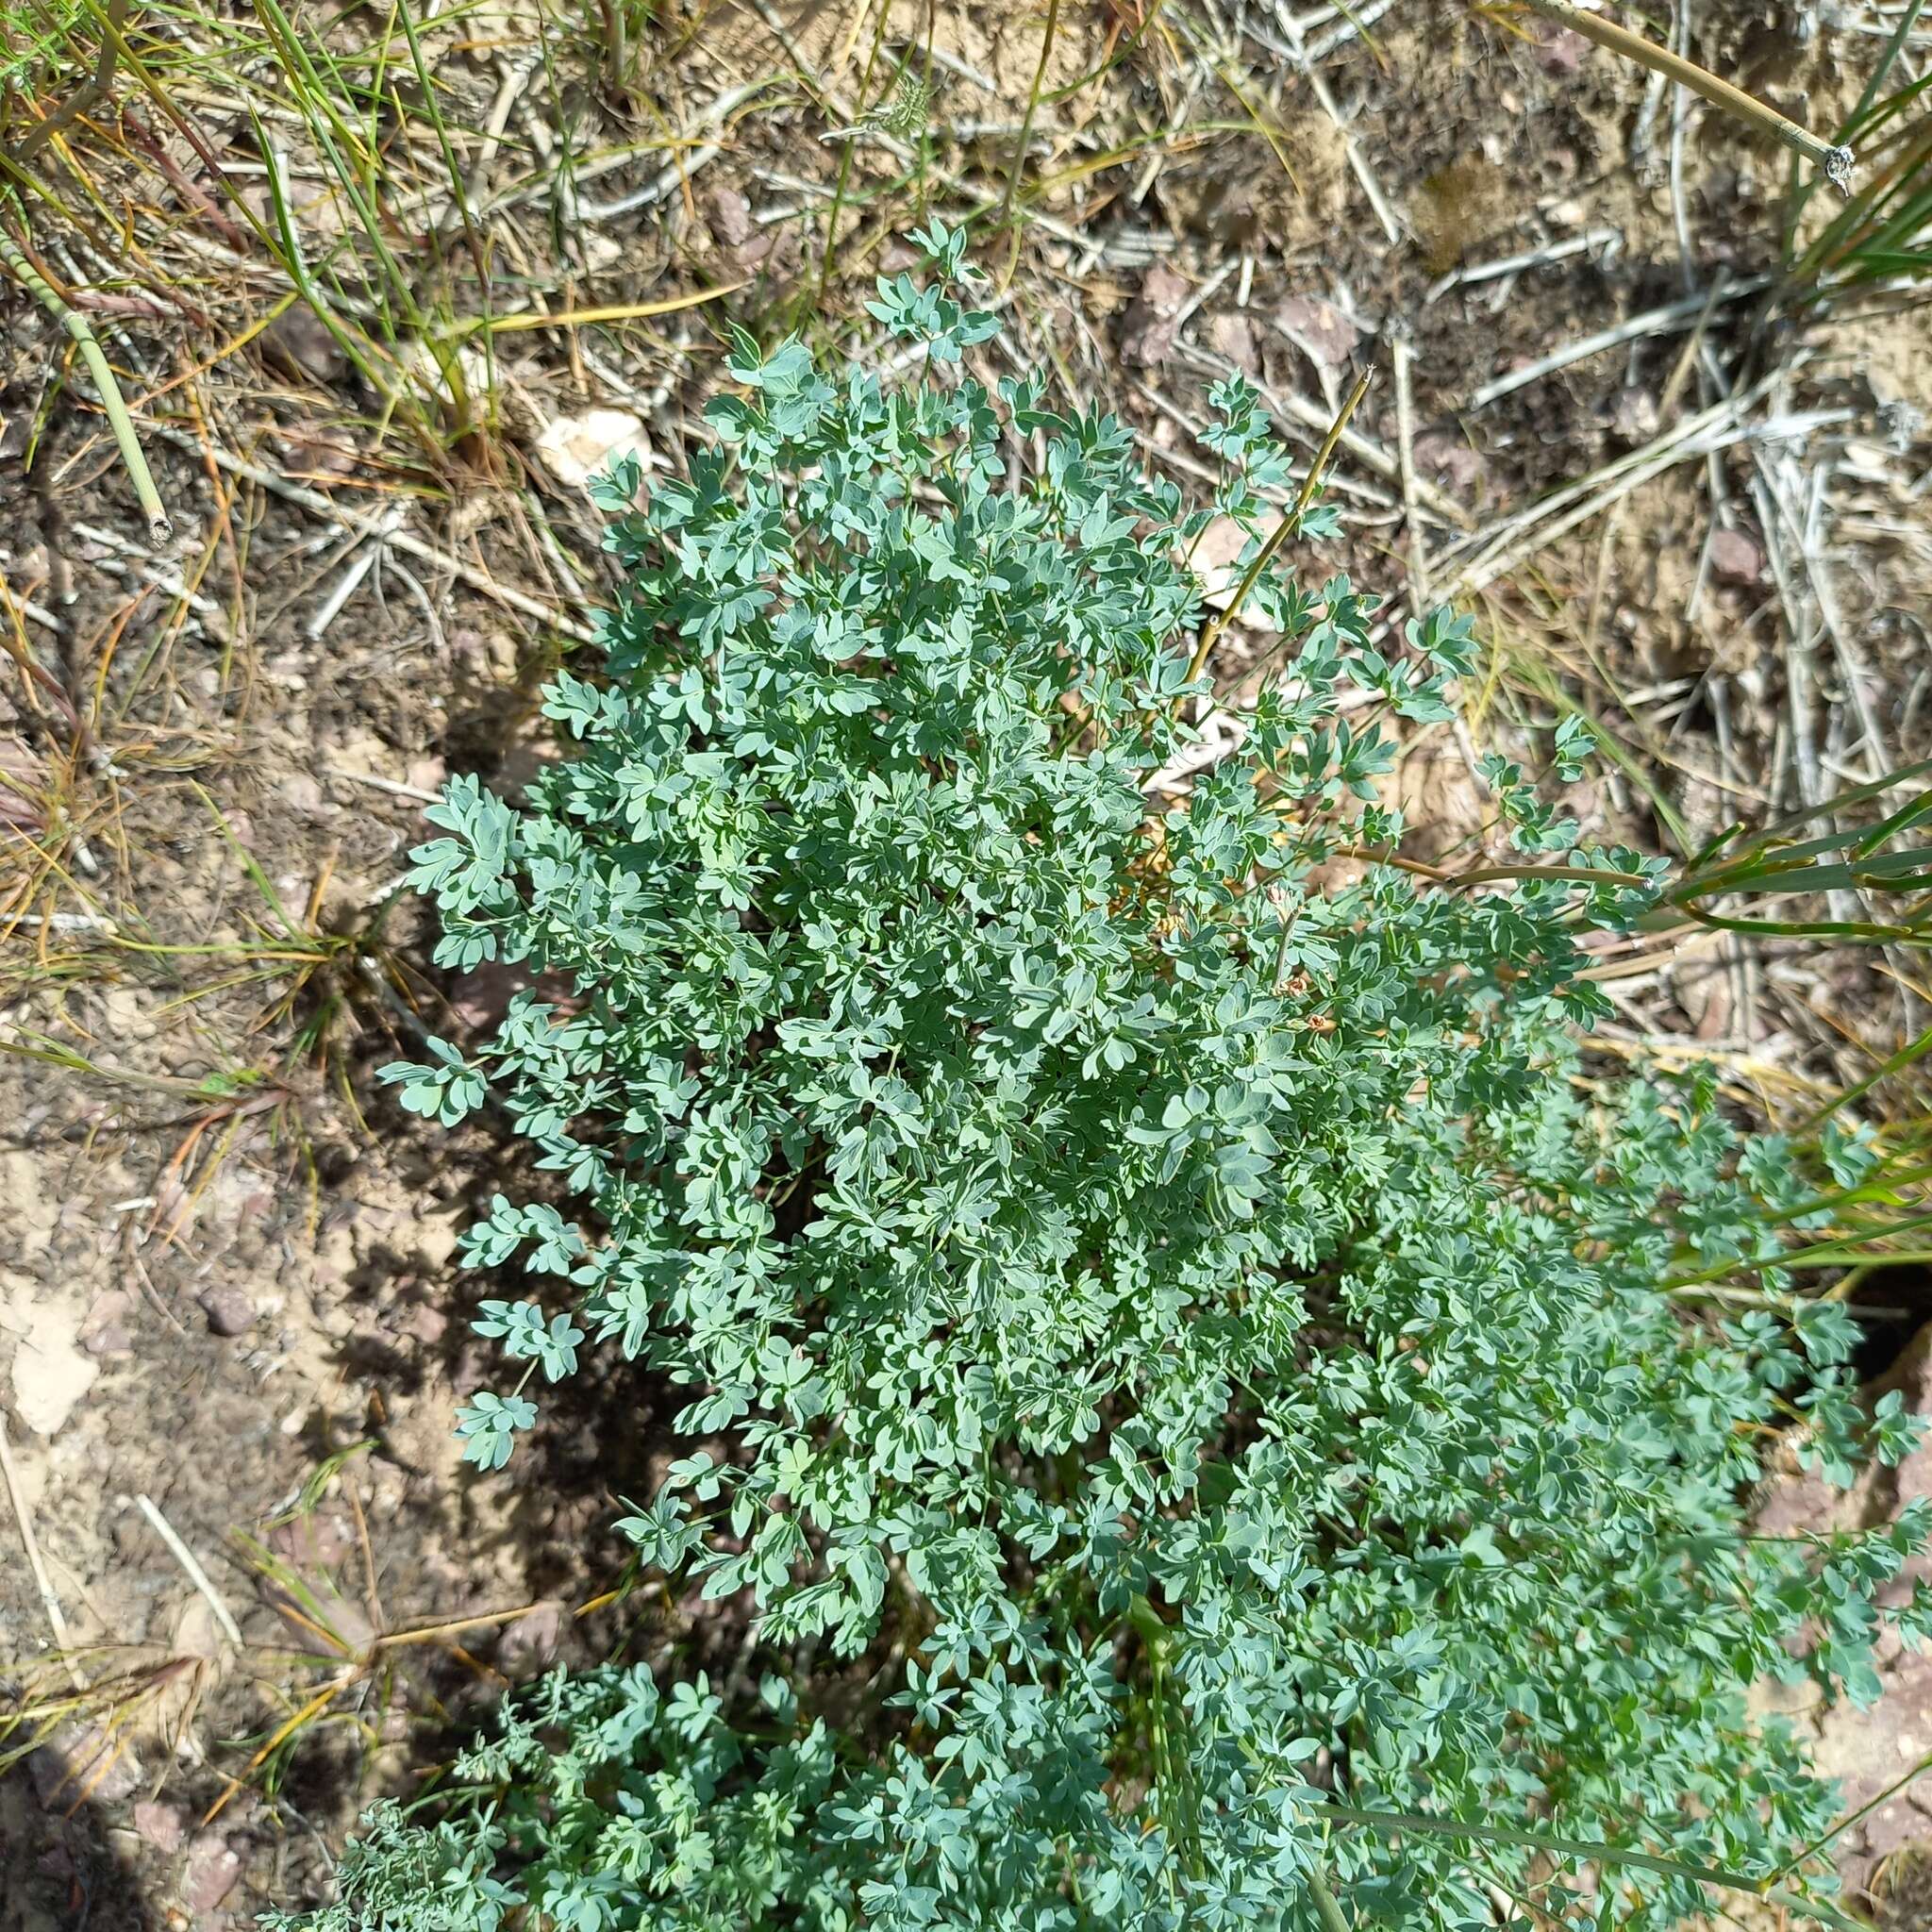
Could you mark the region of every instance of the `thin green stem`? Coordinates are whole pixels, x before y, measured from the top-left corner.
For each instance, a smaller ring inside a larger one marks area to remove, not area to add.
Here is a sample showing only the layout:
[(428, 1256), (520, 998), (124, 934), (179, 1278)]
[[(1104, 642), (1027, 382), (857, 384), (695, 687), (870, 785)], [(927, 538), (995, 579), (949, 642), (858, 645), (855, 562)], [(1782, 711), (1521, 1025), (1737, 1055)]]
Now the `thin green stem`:
[(1756, 1896), (1796, 1915), (1848, 1932), (1871, 1932), (1862, 1923), (1828, 1906), (1775, 1888), (1778, 1873), (1759, 1881), (1733, 1872), (1615, 1846), (1574, 1840), (1547, 1834), (1417, 1813), (1367, 1811), (1325, 1801), (1309, 1801), (1305, 1807), (1314, 1815), (1392, 1832), (1420, 1832), (1531, 1849), (1612, 1867), (1627, 1867), (1702, 1885)]
[(1216, 641), (1242, 607), (1263, 571), (1290, 537), (1297, 531), (1319, 485), (1319, 481), (1348, 424), (1374, 379), (1372, 370), (1362, 372), (1317, 451), (1291, 509), (1283, 515), (1249, 566), (1231, 597), (1213, 620), (1205, 625), (1188, 667), (1187, 682), (1191, 683), (1202, 674)]
[(1847, 1208), (1874, 1204), (1893, 1205), (1899, 1190), (1932, 1177), (1932, 1163), (1876, 1174), (1871, 1181), (1832, 1192), (1814, 1195), (1807, 1200), (1775, 1209), (1762, 1218), (1774, 1224), (1786, 1224), (1816, 1214), (1835, 1214)]
[[(839, 221), (844, 206), (860, 127), (856, 125), (847, 130), (826, 222), (824, 241), (816, 288), (808, 309), (801, 312), (800, 322), (806, 314), (823, 309), (836, 258)], [(880, 1), (865, 68), (862, 72), (855, 105), (859, 120), (863, 121), (872, 81), (891, 12), (891, 0)]]
[(1885, 1059), (1867, 1075), (1842, 1091), (1804, 1121), (1795, 1130), (1800, 1135), (1814, 1132), (1843, 1108), (1859, 1099), (1890, 1076), (1905, 1070), (1932, 1050), (1932, 1031), (1927, 1031)]
[(1075, 79), (1041, 96), (1050, 105), (1057, 105), (1073, 97), (1128, 59), (1141, 46), (1158, 23), (1164, 0), (1149, 0), (1140, 24), (1133, 31), (1117, 42), (1112, 53), (1102, 62)]
[[(73, 341), (90, 373), (122, 459), (137, 492), (154, 543), (165, 542), (172, 533), (171, 522), (145, 458), (115, 375), (84, 317), (70, 307), (0, 225), (0, 259), (26, 287)], [(8, 202), (25, 222), (18, 199), (8, 192), (0, 205), (0, 209)]]
[(1864, 1243), (1899, 1237), (1932, 1225), (1932, 1212), (1907, 1217), (1886, 1226), (1860, 1229), (1825, 1241), (1757, 1259), (1736, 1258), (1662, 1284), (1662, 1291), (1673, 1294), (1736, 1274), (1759, 1274), (1771, 1269), (1800, 1269), (1840, 1265), (1866, 1258), (1895, 1262), (1914, 1258), (1911, 1254), (1870, 1247), (1859, 1253)]
[(1346, 845), (1331, 848), (1331, 856), (1387, 865), (1444, 886), (1460, 887), (1508, 881), (1564, 881), (1641, 888), (1653, 883), (1646, 875), (1571, 865), (1491, 865), (1457, 873), (1395, 853), (1392, 849)]
[(1776, 1870), (1772, 1877), (1780, 1878), (1821, 1853), (1838, 1837), (1874, 1813), (1932, 1768), (1932, 1753), (1921, 1758), (1900, 1777), (1866, 1802), (1839, 1820), (1830, 1830), (1795, 1854)]
[(1348, 1923), (1319, 1864), (1310, 1867), (1304, 1879), (1312, 1899), (1324, 1932), (1351, 1932)]
[[(1013, 160), (993, 225), (996, 230), (1005, 225), (1011, 215), (1041, 96), (1045, 74), (1057, 32), (1059, 0), (1050, 0), (1040, 51)], [(1020, 231), (1014, 230), (1002, 288), (1009, 284), (1019, 262)]]

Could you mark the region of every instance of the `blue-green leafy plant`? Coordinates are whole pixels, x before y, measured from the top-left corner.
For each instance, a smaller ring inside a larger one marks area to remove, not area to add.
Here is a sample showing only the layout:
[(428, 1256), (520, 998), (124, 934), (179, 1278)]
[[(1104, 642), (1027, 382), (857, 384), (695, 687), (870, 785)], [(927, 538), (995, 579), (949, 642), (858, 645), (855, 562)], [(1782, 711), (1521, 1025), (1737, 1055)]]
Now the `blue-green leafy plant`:
[[(604, 675), (558, 676), (545, 709), (577, 743), (516, 806), (457, 779), (413, 876), (441, 905), (444, 965), (515, 962), (572, 992), (518, 995), (492, 1040), (388, 1071), (408, 1107), (447, 1124), (493, 1094), (574, 1209), (498, 1196), (467, 1258), (531, 1290), (482, 1307), (515, 1377), (465, 1412), (466, 1453), (491, 1469), (584, 1350), (615, 1351), (682, 1389), (689, 1451), (623, 1524), (643, 1564), (750, 1604), (775, 1674), (753, 1708), (638, 1670), (558, 1678), (513, 1702), (431, 1822), (377, 1813), (314, 1927), (1074, 1932), (1576, 1922), (1662, 1928), (1707, 1908), (1713, 1877), (1830, 1920), (1820, 1857), (1832, 1803), (1789, 1734), (1746, 1708), (1755, 1679), (1810, 1672), (1836, 1692), (1872, 1693), (1873, 1602), (1918, 1535), (1746, 1541), (1741, 1502), (1778, 1424), (1834, 1479), (1912, 1441), (1897, 1407), (1868, 1419), (1842, 1366), (1856, 1333), (1839, 1307), (1797, 1298), (1775, 1262), (1812, 1181), (1777, 1142), (1739, 1141), (1706, 1081), (1613, 1087), (1591, 1077), (1575, 1041), (1602, 1007), (1579, 941), (1657, 902), (1657, 864), (1585, 846), (1515, 766), (1490, 773), (1521, 861), (1426, 878), (1377, 860), (1404, 833), (1374, 782), (1393, 758), (1386, 720), (1441, 721), (1476, 646), (1447, 612), (1373, 643), (1374, 604), (1342, 576), (1310, 590), (1276, 566), (1282, 458), (1239, 379), (1213, 392), (1224, 481), (1208, 508), (1140, 474), (1113, 420), (1055, 410), (1031, 375), (985, 385), (964, 364), (997, 325), (968, 306), (958, 238), (933, 232), (934, 283), (883, 282), (873, 310), (924, 367), (901, 384), (741, 339), (689, 478), (652, 484), (623, 466), (604, 489), (629, 591), (606, 624)], [(1274, 631), (1234, 751), (1203, 763), (1199, 541), (1214, 515), (1247, 528), (1245, 615)], [(1673, 1293), (1738, 1259), (1755, 1270), (1740, 1300)], [(859, 1668), (871, 1700), (832, 1724), (818, 1687)], [(1295, 535), (1327, 527), (1304, 491)]]

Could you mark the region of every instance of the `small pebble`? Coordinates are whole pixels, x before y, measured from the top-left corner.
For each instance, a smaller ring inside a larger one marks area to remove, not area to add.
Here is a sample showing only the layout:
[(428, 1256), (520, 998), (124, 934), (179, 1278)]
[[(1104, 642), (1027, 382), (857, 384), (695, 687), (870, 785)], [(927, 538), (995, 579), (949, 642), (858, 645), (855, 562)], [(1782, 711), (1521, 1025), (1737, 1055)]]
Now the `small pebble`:
[(1191, 284), (1164, 263), (1156, 261), (1147, 272), (1139, 293), (1124, 318), (1120, 353), (1126, 361), (1145, 368), (1165, 362), (1174, 352), (1180, 308), (1191, 291)]
[(89, 1354), (97, 1357), (111, 1357), (131, 1354), (131, 1342), (126, 1318), (131, 1310), (131, 1298), (120, 1290), (108, 1290), (97, 1296), (89, 1310), (81, 1330), (81, 1344)]
[(1763, 548), (1753, 536), (1741, 529), (1719, 528), (1713, 531), (1710, 541), (1711, 569), (1719, 581), (1743, 587), (1751, 587), (1763, 583), (1766, 573), (1766, 558)]
[(419, 1304), (409, 1307), (401, 1322), (401, 1331), (428, 1347), (433, 1347), (441, 1341), (448, 1327), (448, 1318), (434, 1307)]
[(133, 1825), (138, 1834), (163, 1853), (172, 1855), (180, 1849), (186, 1839), (186, 1815), (179, 1807), (160, 1800), (141, 1800), (133, 1807)]
[(211, 1832), (199, 1835), (190, 1846), (182, 1893), (184, 1904), (191, 1914), (200, 1915), (213, 1912), (235, 1887), (241, 1873), (241, 1858), (224, 1839)]
[(563, 1605), (547, 1599), (538, 1604), (523, 1616), (505, 1626), (497, 1642), (497, 1664), (505, 1674), (514, 1678), (553, 1664), (558, 1653), (566, 1620)]
[(206, 1291), (197, 1299), (211, 1332), (223, 1338), (236, 1338), (248, 1332), (256, 1324), (258, 1312), (252, 1301), (238, 1289), (230, 1287)]
[(1282, 305), (1277, 319), (1315, 358), (1330, 368), (1345, 368), (1360, 340), (1360, 331), (1334, 304), (1319, 297), (1294, 296)]

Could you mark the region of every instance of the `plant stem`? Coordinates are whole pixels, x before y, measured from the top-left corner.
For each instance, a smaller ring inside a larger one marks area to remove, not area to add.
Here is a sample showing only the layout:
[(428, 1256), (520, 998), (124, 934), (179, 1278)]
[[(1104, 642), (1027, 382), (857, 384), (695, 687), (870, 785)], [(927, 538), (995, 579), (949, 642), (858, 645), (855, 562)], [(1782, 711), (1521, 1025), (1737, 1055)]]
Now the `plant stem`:
[(1879, 1791), (1865, 1803), (1843, 1816), (1823, 1836), (1815, 1840), (1786, 1860), (1773, 1876), (1782, 1877), (1822, 1852), (1838, 1837), (1868, 1817), (1932, 1768), (1932, 1754), (1922, 1757), (1898, 1779)]
[(1244, 574), (1234, 594), (1211, 622), (1205, 626), (1188, 667), (1187, 681), (1191, 683), (1205, 668), (1215, 642), (1244, 604), (1259, 575), (1289, 537), (1296, 531), (1319, 484), (1320, 479), (1349, 422), (1373, 381), (1373, 370), (1364, 370), (1329, 428), (1311, 463), (1291, 510), (1284, 514)]
[[(1932, 1212), (1904, 1217), (1887, 1225), (1861, 1228), (1814, 1243), (1757, 1259), (1737, 1258), (1663, 1283), (1663, 1291), (1674, 1294), (1736, 1274), (1757, 1274), (1773, 1268), (1789, 1269), (1840, 1265), (1857, 1257), (1861, 1243), (1895, 1238), (1932, 1226)], [(1918, 1252), (1873, 1248), (1868, 1250), (1874, 1262), (1894, 1263), (1919, 1258)]]
[(1854, 152), (1815, 135), (1731, 83), (1597, 13), (1587, 11), (1566, 0), (1525, 0), (1536, 12), (1694, 92), (1722, 109), (1749, 124), (1819, 167), (1840, 192), (1849, 194)]
[(1332, 848), (1332, 856), (1388, 865), (1442, 885), (1462, 887), (1514, 880), (1553, 880), (1641, 888), (1654, 882), (1642, 874), (1560, 864), (1543, 865), (1491, 865), (1457, 873), (1416, 859), (1407, 858), (1389, 849), (1341, 845)]
[[(1059, 0), (1049, 0), (1039, 57), (1021, 126), (1014, 159), (993, 225), (995, 229), (1005, 224), (1012, 212), (1019, 182), (1022, 175), (1041, 94), (1042, 86), (1057, 30)], [(1021, 236), (1017, 227), (1012, 239), (1006, 274), (1001, 283), (1002, 288), (1009, 284), (1018, 265)]]
[(1305, 1882), (1315, 1906), (1324, 1932), (1350, 1932), (1347, 1921), (1319, 1865), (1314, 1865), (1305, 1875)]
[[(75, 342), (92, 378), (124, 464), (134, 486), (155, 544), (165, 542), (172, 533), (171, 522), (145, 459), (116, 379), (85, 318), (73, 309), (21, 250), (4, 227), (0, 225), (0, 260), (23, 282)], [(9, 194), (15, 209), (20, 206)]]
[(794, 320), (794, 326), (802, 326), (807, 314), (823, 312), (836, 257), (838, 225), (848, 190), (857, 142), (861, 132), (872, 81), (891, 11), (890, 0), (880, 6), (856, 102), (858, 121), (847, 132), (828, 214), (820, 272), (808, 309), (803, 309)]
[(1328, 1802), (1311, 1801), (1305, 1808), (1328, 1819), (1377, 1827), (1386, 1831), (1415, 1831), (1541, 1851), (1612, 1867), (1631, 1867), (1702, 1885), (1757, 1896), (1793, 1915), (1854, 1932), (1869, 1932), (1862, 1923), (1833, 1907), (1774, 1888), (1774, 1876), (1758, 1881), (1739, 1874), (1600, 1843), (1588, 1843), (1507, 1826), (1481, 1824), (1428, 1814), (1365, 1811)]
[(25, 166), (45, 142), (82, 115), (108, 92), (116, 73), (120, 29), (125, 25), (128, 0), (109, 0), (106, 16), (110, 29), (104, 37), (92, 76), (59, 108), (26, 132), (8, 158), (17, 166)]

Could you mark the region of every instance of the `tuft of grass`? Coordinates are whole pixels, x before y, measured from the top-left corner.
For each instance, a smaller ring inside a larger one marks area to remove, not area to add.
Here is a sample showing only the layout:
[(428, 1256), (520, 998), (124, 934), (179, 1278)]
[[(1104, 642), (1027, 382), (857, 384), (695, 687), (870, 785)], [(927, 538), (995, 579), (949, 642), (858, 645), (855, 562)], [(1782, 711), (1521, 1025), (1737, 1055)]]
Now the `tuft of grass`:
[(427, 238), (427, 263), (405, 256), (397, 238), (405, 231), (391, 205), (396, 187), (382, 126), (386, 115), (413, 120), (402, 92), (409, 81), (442, 175), (433, 187), (448, 197), (483, 316), (490, 314), (491, 259), (471, 221), (466, 182), (456, 157), (408, 0), (394, 0), (393, 17), (408, 57), (408, 72), (399, 71), (391, 36), (348, 56), (302, 30), (278, 0), (253, 0), (275, 65), (277, 101), (292, 108), (343, 223), (338, 239), (313, 251), (294, 210), (287, 150), (273, 131), (269, 101), (248, 97), (247, 108), (266, 175), (273, 218), (273, 253), (351, 365), (379, 400), (378, 432), (398, 420), (439, 463), (459, 449), (472, 456), (492, 449), (498, 412), (495, 374), (486, 328), (476, 348), (455, 299), (449, 217), (416, 222)]
[(1885, 92), (1924, 10), (1926, 0), (1909, 0), (1838, 140), (1858, 151), (1859, 170), (1856, 191), (1806, 242), (1798, 240), (1816, 184), (1793, 182), (1788, 201), (1785, 276), (1777, 298), (1790, 308), (1812, 308), (1853, 291), (1901, 284), (1915, 290), (1932, 279), (1932, 75), (1924, 75)]
[(393, 1718), (402, 1713), (437, 1725), (450, 1719), (416, 1659), (425, 1650), (441, 1654), (498, 1690), (506, 1681), (458, 1641), (472, 1632), (497, 1628), (528, 1613), (530, 1604), (453, 1619), (432, 1619), (391, 1629), (379, 1593), (377, 1557), (350, 1465), (376, 1444), (364, 1440), (325, 1457), (291, 1508), (262, 1526), (264, 1534), (309, 1521), (330, 1490), (341, 1488), (355, 1525), (354, 1579), (334, 1575), (325, 1566), (282, 1558), (257, 1537), (237, 1530), (232, 1538), (240, 1559), (296, 1640), (297, 1649), (263, 1647), (253, 1659), (258, 1682), (270, 1701), (274, 1716), (261, 1731), (233, 1743), (250, 1754), (238, 1773), (228, 1774), (202, 1823), (211, 1823), (244, 1789), (258, 1789), (271, 1803), (285, 1786), (291, 1765), (305, 1745), (325, 1732), (347, 1732), (362, 1762), (383, 1741)]
[(64, 1743), (65, 1769), (51, 1795), (53, 1804), (71, 1810), (81, 1805), (125, 1757), (144, 1740), (158, 1743), (163, 1762), (170, 1761), (190, 1737), (193, 1721), (212, 1680), (214, 1665), (208, 1657), (147, 1645), (95, 1644), (47, 1653), (0, 1686), (0, 1774), (43, 1747)]
[[(530, 1605), (390, 1627), (377, 1590), (379, 1560), (353, 1474), (354, 1461), (376, 1445), (363, 1440), (325, 1457), (289, 1508), (259, 1526), (259, 1535), (233, 1532), (236, 1558), (286, 1624), (292, 1643), (248, 1643), (213, 1654), (152, 1645), (96, 1643), (50, 1652), (0, 1684), (0, 1774), (48, 1744), (59, 1745), (67, 1767), (56, 1802), (77, 1807), (129, 1752), (145, 1742), (157, 1746), (158, 1786), (176, 1761), (208, 1762), (196, 1732), (217, 1681), (232, 1671), (245, 1677), (267, 1707), (260, 1729), (225, 1744), (247, 1755), (238, 1770), (224, 1774), (203, 1820), (210, 1823), (244, 1790), (255, 1790), (273, 1804), (301, 1755), (325, 1734), (350, 1736), (360, 1762), (386, 1738), (399, 1713), (436, 1726), (449, 1719), (419, 1660), (428, 1652), (451, 1658), (496, 1690), (503, 1679), (458, 1641), (471, 1632), (497, 1628), (529, 1612)], [(291, 1560), (275, 1554), (262, 1539), (308, 1521), (336, 1491), (345, 1499), (356, 1530), (342, 1576), (316, 1560)]]
[[(1932, 846), (1906, 841), (1932, 818), (1932, 788), (1917, 789), (1907, 803), (1870, 824), (1840, 831), (1834, 822), (1897, 791), (1932, 771), (1927, 759), (1806, 808), (1754, 832), (1740, 822), (1724, 829), (1697, 853), (1665, 897), (1669, 907), (1704, 925), (1770, 938), (1819, 938), (1909, 946), (1932, 944)], [(1757, 909), (1774, 900), (1807, 900), (1834, 894), (1857, 894), (1897, 907), (1893, 917), (1854, 920), (1718, 909), (1718, 902), (1744, 895)], [(1834, 828), (1806, 837), (1796, 836), (1822, 821)]]

